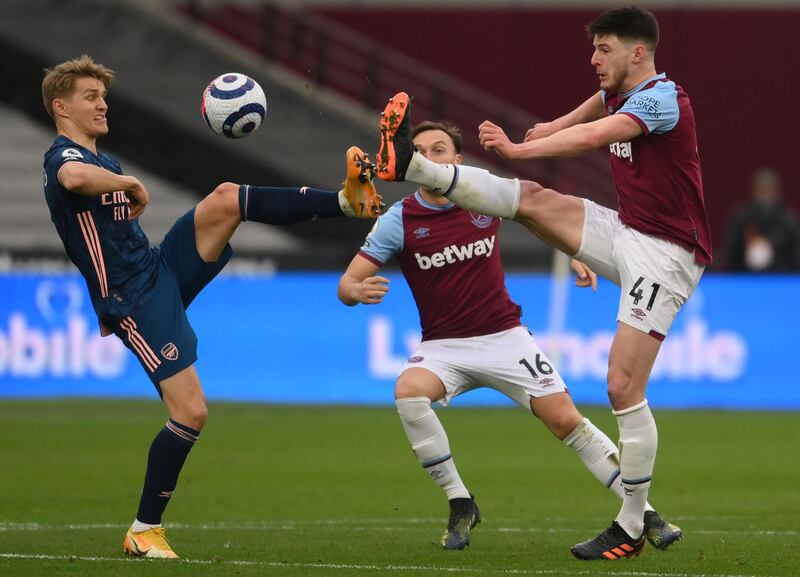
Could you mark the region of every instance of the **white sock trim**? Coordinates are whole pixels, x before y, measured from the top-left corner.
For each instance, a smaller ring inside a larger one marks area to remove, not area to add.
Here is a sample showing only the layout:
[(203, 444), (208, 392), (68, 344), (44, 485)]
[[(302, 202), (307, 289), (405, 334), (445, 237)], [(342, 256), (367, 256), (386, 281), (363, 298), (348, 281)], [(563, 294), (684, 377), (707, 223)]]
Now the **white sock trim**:
[(160, 528), (163, 526), (160, 524), (149, 524), (141, 522), (136, 518), (131, 527), (132, 531), (137, 533), (156, 528)]
[(428, 159), (415, 149), (405, 175), (405, 180), (423, 186), (428, 189), (437, 194), (442, 194), (447, 191), (452, 187), (456, 173), (455, 165), (449, 164), (438, 164)]
[(618, 410), (612, 410), (612, 414), (617, 417), (625, 415), (641, 409), (648, 405), (647, 399), (644, 399), (643, 401), (631, 407), (617, 411)]
[(485, 215), (513, 219), (519, 207), (521, 190), (520, 180), (499, 177), (486, 170), (475, 167), (460, 165), (457, 169), (457, 178), (450, 188), (446, 197), (462, 208)]
[(343, 190), (338, 191), (338, 198), (339, 206), (342, 211), (346, 216), (351, 217), (355, 217), (355, 212), (347, 200)]

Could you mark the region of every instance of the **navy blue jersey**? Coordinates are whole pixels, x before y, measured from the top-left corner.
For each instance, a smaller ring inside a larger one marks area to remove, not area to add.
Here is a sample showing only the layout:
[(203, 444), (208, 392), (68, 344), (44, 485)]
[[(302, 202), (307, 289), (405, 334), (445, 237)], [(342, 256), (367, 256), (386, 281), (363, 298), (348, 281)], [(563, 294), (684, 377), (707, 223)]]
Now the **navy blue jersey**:
[(58, 136), (44, 156), (44, 193), (53, 221), (68, 255), (85, 279), (95, 311), (100, 319), (118, 320), (132, 313), (149, 295), (155, 284), (157, 268), (157, 254), (150, 248), (148, 239), (140, 227), (137, 219), (131, 220), (127, 197), (123, 190), (96, 196), (82, 195), (65, 189), (58, 180), (58, 172), (67, 162), (79, 162), (98, 166), (120, 175), (122, 171), (116, 159), (106, 154), (96, 154), (63, 136)]

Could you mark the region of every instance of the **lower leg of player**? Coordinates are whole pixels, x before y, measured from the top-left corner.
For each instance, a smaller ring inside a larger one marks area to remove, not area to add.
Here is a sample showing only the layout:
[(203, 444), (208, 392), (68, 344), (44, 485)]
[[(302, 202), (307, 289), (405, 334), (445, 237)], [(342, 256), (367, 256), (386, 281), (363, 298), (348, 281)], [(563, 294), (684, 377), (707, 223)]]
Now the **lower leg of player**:
[[(562, 440), (564, 444), (574, 450), (590, 472), (607, 488), (623, 500), (624, 492), (620, 474), (619, 454), (616, 446), (607, 435), (600, 430), (588, 419), (584, 418), (572, 432)], [(649, 503), (645, 503), (646, 510), (653, 510)]]
[(396, 404), (401, 421), (412, 448), (420, 463), (436, 484), (442, 487), (446, 494), (448, 499), (463, 498), (470, 498), (470, 494), (459, 475), (450, 453), (449, 443), (446, 433), (437, 416), (431, 407), (431, 401), (427, 397), (397, 398)]
[(240, 216), (242, 221), (254, 221), (262, 223), (280, 225), (307, 220), (346, 216), (342, 206), (343, 198), (342, 194), (307, 187), (297, 188), (264, 187), (247, 185), (239, 185), (239, 200)]
[(613, 412), (618, 421), (620, 434), (619, 441), (621, 482), (624, 493), (622, 507), (616, 519), (617, 523), (631, 536), (635, 538), (642, 534), (644, 513), (653, 472), (658, 442), (656, 424), (646, 399), (633, 407)]
[(179, 474), (189, 453), (199, 436), (200, 432), (170, 419), (155, 438), (150, 448), (146, 476), (136, 520), (132, 528), (133, 531), (142, 531), (160, 526), (162, 515), (176, 487)]
[(509, 179), (496, 176), (484, 169), (469, 166), (434, 163), (415, 150), (404, 179), (419, 184), (446, 197), (462, 208), (482, 214), (513, 219), (519, 206), (520, 194), (520, 183), (518, 179)]

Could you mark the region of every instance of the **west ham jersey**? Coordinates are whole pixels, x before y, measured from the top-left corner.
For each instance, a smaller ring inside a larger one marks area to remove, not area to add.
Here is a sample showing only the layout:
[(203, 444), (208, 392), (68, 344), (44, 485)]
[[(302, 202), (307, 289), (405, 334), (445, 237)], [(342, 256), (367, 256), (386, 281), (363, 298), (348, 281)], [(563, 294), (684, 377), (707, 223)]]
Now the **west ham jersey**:
[(471, 213), (452, 204), (438, 205), (428, 203), (417, 193), (395, 204), (376, 221), (359, 254), (380, 266), (395, 257), (410, 287), (419, 311), (423, 341), (450, 338), (464, 338), (496, 333), (520, 325), (520, 308), (510, 299), (505, 286), (505, 277), (499, 253), (499, 231), (500, 219)]
[(100, 319), (118, 319), (128, 315), (146, 299), (155, 282), (156, 257), (137, 220), (129, 220), (128, 198), (122, 191), (95, 196), (82, 195), (65, 189), (58, 180), (58, 172), (67, 162), (80, 162), (101, 167), (117, 174), (123, 174), (120, 165), (114, 158), (106, 154), (96, 154), (63, 136), (58, 136), (44, 157), (44, 193), (53, 221), (68, 255), (85, 279), (96, 313)]
[(700, 162), (698, 154), (695, 121), (689, 98), (681, 87), (660, 74), (624, 93), (610, 94), (601, 91), (608, 114), (626, 114), (641, 126), (643, 134), (629, 142), (615, 143), (610, 146), (611, 167), (619, 199), (619, 217), (623, 223), (641, 232), (673, 242), (694, 253), (698, 264), (709, 264), (712, 260), (710, 233), (704, 202)]

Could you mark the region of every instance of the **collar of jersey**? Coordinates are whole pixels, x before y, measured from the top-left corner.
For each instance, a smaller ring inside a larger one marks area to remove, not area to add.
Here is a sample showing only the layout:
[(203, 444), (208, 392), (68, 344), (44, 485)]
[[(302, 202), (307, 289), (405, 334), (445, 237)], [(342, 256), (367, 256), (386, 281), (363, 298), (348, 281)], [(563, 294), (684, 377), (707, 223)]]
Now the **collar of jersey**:
[(416, 201), (424, 207), (429, 209), (438, 211), (447, 210), (452, 208), (456, 206), (454, 203), (450, 202), (444, 205), (440, 205), (432, 204), (428, 202), (423, 198), (418, 190), (414, 193)]
[(642, 89), (642, 87), (651, 82), (655, 80), (662, 79), (666, 78), (666, 73), (660, 73), (656, 75), (647, 79), (635, 87), (623, 93), (620, 93), (619, 96), (621, 99), (625, 99)]

